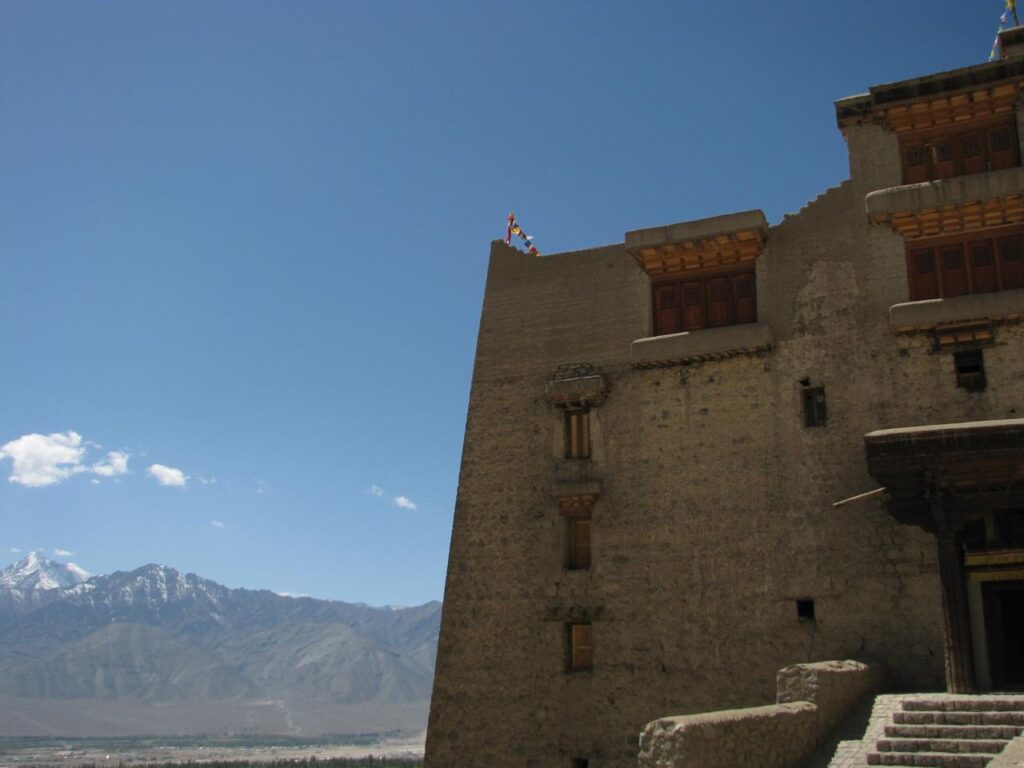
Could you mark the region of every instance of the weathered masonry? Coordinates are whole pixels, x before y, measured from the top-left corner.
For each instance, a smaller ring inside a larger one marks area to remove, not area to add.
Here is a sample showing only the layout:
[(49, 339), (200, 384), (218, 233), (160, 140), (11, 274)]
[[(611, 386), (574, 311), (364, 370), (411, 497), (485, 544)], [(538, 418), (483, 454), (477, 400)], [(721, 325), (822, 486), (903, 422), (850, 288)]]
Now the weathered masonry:
[[(641, 727), (658, 717), (764, 704), (774, 698), (776, 670), (796, 663), (855, 658), (884, 668), (888, 687), (898, 690), (1002, 691), (1024, 683), (1024, 313), (1023, 29), (1004, 32), (1004, 60), (878, 87), (836, 103), (837, 122), (848, 143), (851, 177), (774, 226), (752, 210), (627, 232), (622, 243), (539, 258), (493, 243), (480, 327), (453, 532), (426, 757), (427, 767), (598, 768), (635, 765)], [(887, 489), (837, 508), (832, 504), (880, 487)]]

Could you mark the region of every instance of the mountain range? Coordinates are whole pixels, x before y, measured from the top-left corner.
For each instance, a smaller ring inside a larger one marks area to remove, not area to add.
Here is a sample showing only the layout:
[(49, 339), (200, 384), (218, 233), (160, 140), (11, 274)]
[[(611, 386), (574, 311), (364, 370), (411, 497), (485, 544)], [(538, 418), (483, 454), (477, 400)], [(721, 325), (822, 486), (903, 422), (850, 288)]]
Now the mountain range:
[(277, 734), (301, 736), (422, 730), (426, 725), (440, 617), (438, 601), (411, 608), (384, 608), (233, 588), (161, 565), (147, 565), (129, 572), (92, 576), (76, 566), (49, 561), (38, 552), (0, 571), (0, 736), (120, 736), (211, 734)]

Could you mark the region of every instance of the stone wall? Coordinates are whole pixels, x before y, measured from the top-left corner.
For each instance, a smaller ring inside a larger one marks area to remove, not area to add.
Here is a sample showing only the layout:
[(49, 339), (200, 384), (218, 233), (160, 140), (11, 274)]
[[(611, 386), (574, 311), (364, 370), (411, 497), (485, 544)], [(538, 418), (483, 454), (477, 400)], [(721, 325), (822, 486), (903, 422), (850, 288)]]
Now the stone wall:
[[(894, 333), (887, 310), (908, 297), (904, 247), (899, 235), (871, 226), (863, 206), (867, 192), (899, 181), (899, 152), (895, 137), (875, 124), (850, 127), (851, 177), (771, 228), (757, 268), (758, 321), (770, 326), (775, 342), (768, 350), (663, 367), (633, 367), (630, 344), (652, 334), (650, 280), (621, 244), (535, 259), (497, 242), (492, 245), (469, 407), (452, 536), (426, 756), (426, 767), (568, 768), (573, 758), (587, 758), (589, 768), (634, 765), (640, 727), (669, 711), (682, 714), (752, 706), (773, 697), (776, 669), (824, 658), (857, 658), (888, 663), (891, 685), (904, 690), (937, 690), (944, 687), (942, 617), (935, 540), (926, 531), (897, 524), (878, 499), (833, 509), (833, 503), (877, 487), (865, 469), (863, 435), (878, 428), (1017, 417), (1024, 380), (1024, 331), (1020, 325), (1001, 326), (984, 354), (988, 388), (976, 394), (957, 387), (951, 353), (937, 351), (931, 336)], [(595, 365), (607, 384), (607, 399), (591, 412), (592, 457), (565, 459), (563, 412), (547, 399), (548, 385), (560, 365), (584, 361)], [(600, 489), (592, 520), (592, 566), (584, 572), (565, 569), (566, 524), (554, 501), (560, 490), (582, 482)], [(580, 619), (592, 623), (594, 669), (567, 671), (566, 624)], [(826, 387), (828, 426), (805, 428), (801, 403), (802, 381)], [(799, 617), (796, 600), (814, 600), (814, 619)]]

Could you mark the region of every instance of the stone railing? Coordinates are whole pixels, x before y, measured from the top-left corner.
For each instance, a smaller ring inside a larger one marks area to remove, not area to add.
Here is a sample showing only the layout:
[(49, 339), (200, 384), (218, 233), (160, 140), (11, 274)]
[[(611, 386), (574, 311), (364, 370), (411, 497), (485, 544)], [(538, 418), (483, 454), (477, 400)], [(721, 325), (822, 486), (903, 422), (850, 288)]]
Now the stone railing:
[(739, 766), (757, 766), (761, 768), (796, 768), (854, 709), (863, 698), (877, 690), (881, 678), (876, 668), (854, 661), (829, 661), (794, 665), (780, 670), (777, 676), (777, 703), (773, 705), (664, 718), (649, 723), (641, 734), (639, 760), (640, 768), (735, 768)]

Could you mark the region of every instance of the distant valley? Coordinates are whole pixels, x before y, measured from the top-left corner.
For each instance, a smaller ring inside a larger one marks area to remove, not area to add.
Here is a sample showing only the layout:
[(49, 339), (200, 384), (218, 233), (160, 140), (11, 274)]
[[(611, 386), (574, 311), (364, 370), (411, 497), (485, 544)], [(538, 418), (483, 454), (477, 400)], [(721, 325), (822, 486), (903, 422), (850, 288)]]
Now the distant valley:
[(440, 619), (440, 602), (398, 609), (284, 596), (268, 591), (234, 589), (160, 565), (148, 565), (132, 571), (92, 577), (73, 566), (49, 561), (35, 552), (0, 572), (0, 736), (125, 736), (207, 734), (239, 735), (276, 734), (300, 736), (420, 731), (425, 728)]

